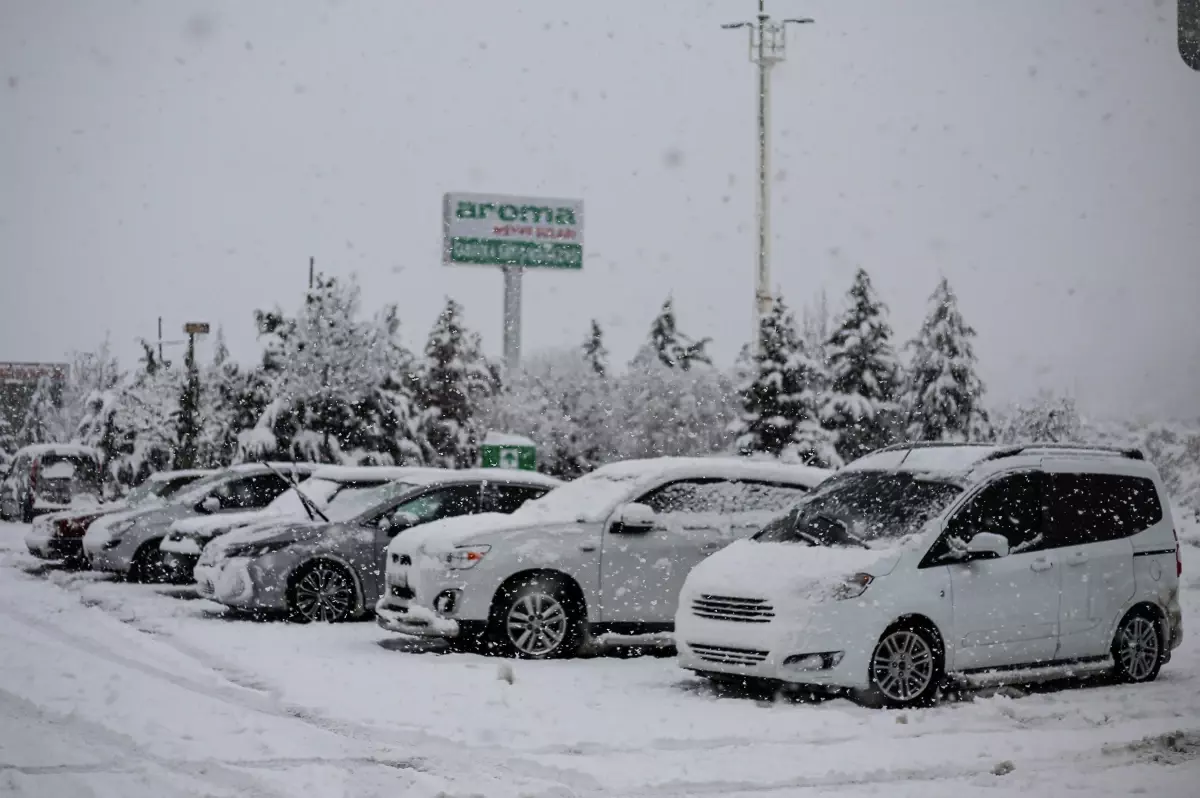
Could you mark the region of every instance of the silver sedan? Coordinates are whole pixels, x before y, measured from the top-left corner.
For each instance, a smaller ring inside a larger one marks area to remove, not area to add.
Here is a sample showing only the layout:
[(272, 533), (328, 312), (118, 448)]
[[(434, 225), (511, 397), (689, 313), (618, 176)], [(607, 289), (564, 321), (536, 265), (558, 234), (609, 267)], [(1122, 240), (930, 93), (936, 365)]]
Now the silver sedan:
[(353, 510), (345, 507), (341, 516), (309, 522), (292, 521), (244, 532), (234, 531), (207, 544), (194, 571), (200, 595), (234, 608), (261, 613), (285, 612), (295, 622), (338, 622), (365, 615), (381, 595), (387, 546), (398, 533), (417, 525), (441, 519), (484, 512), (511, 513), (528, 500), (537, 498), (561, 484), (559, 480), (532, 472), (492, 469), (470, 469), (427, 474), (363, 492)]

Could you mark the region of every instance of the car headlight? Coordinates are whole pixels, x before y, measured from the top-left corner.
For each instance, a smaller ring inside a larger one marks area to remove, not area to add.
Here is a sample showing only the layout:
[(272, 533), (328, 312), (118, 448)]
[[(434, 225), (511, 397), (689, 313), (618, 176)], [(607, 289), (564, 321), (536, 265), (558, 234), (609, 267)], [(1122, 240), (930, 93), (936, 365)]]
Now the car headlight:
[(277, 552), (287, 548), (293, 544), (291, 540), (284, 539), (260, 543), (251, 543), (233, 546), (225, 550), (224, 554), (225, 558), (234, 558), (247, 557), (254, 558)]
[(469, 569), (478, 564), (492, 548), (488, 545), (466, 545), (456, 547), (453, 551), (443, 554), (440, 558), (446, 567), (452, 569)]
[(860, 572), (846, 578), (835, 590), (835, 598), (840, 600), (853, 599), (862, 595), (874, 580), (873, 576), (867, 573)]

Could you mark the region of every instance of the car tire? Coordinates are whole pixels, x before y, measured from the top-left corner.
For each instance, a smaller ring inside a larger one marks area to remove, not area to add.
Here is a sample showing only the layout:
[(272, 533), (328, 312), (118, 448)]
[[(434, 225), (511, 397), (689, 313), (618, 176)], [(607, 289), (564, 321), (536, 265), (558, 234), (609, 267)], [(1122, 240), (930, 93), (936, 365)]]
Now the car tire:
[(354, 619), (358, 614), (358, 594), (353, 574), (340, 564), (326, 560), (315, 560), (307, 563), (297, 570), (288, 587), (288, 619), (296, 623), (340, 623)]
[(1154, 681), (1167, 658), (1167, 648), (1161, 620), (1151, 611), (1140, 607), (1128, 612), (1118, 626), (1111, 647), (1111, 654), (1114, 661), (1113, 676), (1124, 683), (1144, 683)]
[(170, 581), (170, 573), (163, 563), (159, 549), (162, 538), (156, 538), (142, 544), (133, 557), (128, 574), (129, 581), (140, 583), (155, 584), (162, 584)]
[(525, 659), (542, 660), (574, 657), (582, 644), (586, 622), (585, 611), (572, 591), (568, 590), (562, 581), (549, 576), (535, 576), (516, 584), (501, 588), (494, 602), (487, 634), (488, 650), (497, 655)]
[(869, 690), (855, 695), (861, 703), (895, 709), (906, 709), (931, 706), (935, 702), (945, 682), (945, 649), (940, 636), (925, 624), (904, 619), (892, 625), (883, 633), (872, 652), (868, 666)]
[(29, 496), (23, 503), (21, 513), (21, 519), (23, 523), (30, 524), (34, 521), (34, 501), (32, 496)]

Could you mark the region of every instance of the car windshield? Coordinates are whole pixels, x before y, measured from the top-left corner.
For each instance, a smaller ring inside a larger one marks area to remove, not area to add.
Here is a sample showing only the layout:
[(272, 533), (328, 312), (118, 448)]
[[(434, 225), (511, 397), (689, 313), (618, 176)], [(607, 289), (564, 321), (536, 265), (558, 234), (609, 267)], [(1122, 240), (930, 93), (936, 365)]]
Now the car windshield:
[(347, 483), (333, 498), (324, 511), (331, 522), (347, 522), (364, 515), (369, 515), (378, 507), (409, 491), (415, 486), (411, 483), (399, 482), (382, 483)]
[(517, 515), (536, 515), (540, 521), (563, 521), (594, 522), (603, 520), (614, 507), (631, 493), (644, 475), (634, 472), (609, 473), (602, 468), (551, 490), (538, 499), (527, 502), (518, 509)]
[(170, 482), (147, 479), (130, 491), (125, 497), (125, 502), (131, 507), (138, 507), (158, 500), (164, 490), (169, 486)]
[(962, 490), (960, 485), (941, 479), (932, 479), (913, 472), (859, 472), (847, 471), (832, 477), (794, 506), (791, 510), (768, 523), (753, 539), (763, 542), (786, 542), (813, 545), (861, 546), (873, 540), (899, 538), (918, 531), (922, 525), (945, 509)]
[(172, 496), (170, 501), (175, 504), (194, 504), (205, 498), (214, 486), (226, 480), (231, 476), (231, 472), (222, 471), (201, 478)]
[(307, 517), (308, 513), (298, 491), (302, 491), (306, 497), (319, 507), (323, 509), (333, 496), (342, 489), (345, 483), (325, 479), (309, 478), (281, 494), (267, 506), (266, 512), (283, 515), (303, 517)]

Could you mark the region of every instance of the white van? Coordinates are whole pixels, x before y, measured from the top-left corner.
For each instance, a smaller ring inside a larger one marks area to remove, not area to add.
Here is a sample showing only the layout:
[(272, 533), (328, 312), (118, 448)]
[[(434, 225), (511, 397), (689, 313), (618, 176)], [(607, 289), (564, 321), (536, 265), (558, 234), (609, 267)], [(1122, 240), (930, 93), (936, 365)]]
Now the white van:
[(1107, 671), (1128, 682), (1151, 682), (1182, 640), (1179, 545), (1158, 471), (1137, 452), (1060, 445), (1000, 446), (934, 444), (890, 446), (850, 464), (752, 538), (735, 543), (696, 566), (682, 588), (675, 625), (679, 661), (684, 668), (720, 679), (764, 679), (853, 695), (868, 702), (901, 707), (929, 704), (948, 679), (973, 684), (1029, 681)]

